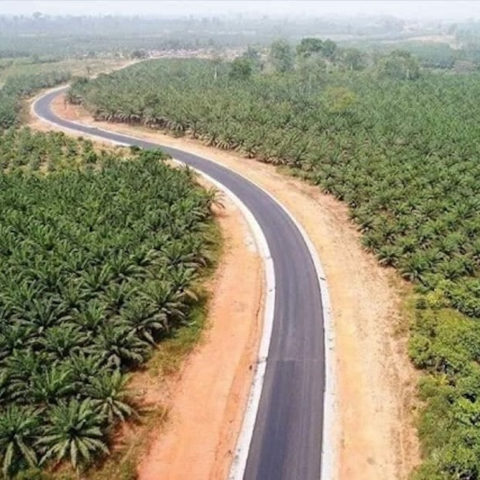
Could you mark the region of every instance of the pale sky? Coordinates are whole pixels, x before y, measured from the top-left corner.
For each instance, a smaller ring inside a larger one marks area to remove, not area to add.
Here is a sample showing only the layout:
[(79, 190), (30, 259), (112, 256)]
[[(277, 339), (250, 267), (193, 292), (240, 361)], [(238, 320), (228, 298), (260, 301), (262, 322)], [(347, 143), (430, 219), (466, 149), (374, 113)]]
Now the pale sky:
[(169, 16), (176, 15), (196, 15), (209, 16), (235, 13), (256, 13), (262, 15), (290, 15), (303, 14), (320, 16), (325, 15), (381, 15), (386, 14), (411, 19), (440, 19), (448, 21), (456, 21), (471, 18), (480, 18), (480, 1), (448, 0), (415, 1), (411, 0), (395, 1), (384, 0), (370, 1), (359, 0), (355, 1), (273, 1), (239, 1), (233, 0), (203, 1), (199, 0), (183, 1), (170, 1), (118, 0), (114, 1), (92, 0), (35, 1), (29, 0), (0, 0), (0, 14), (29, 15), (36, 11), (52, 15), (104, 15), (108, 14)]

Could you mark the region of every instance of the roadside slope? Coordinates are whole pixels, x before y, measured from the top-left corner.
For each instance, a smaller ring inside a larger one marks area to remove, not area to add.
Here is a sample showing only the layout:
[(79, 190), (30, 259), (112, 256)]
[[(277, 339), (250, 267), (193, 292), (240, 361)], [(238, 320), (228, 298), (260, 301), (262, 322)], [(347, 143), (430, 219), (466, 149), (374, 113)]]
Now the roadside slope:
[(65, 105), (59, 100), (55, 108), (59, 115), (123, 133), (128, 133), (205, 156), (241, 173), (269, 191), (285, 204), (301, 223), (316, 246), (328, 278), (336, 331), (336, 344), (338, 355), (337, 369), (340, 422), (338, 426), (339, 478), (361, 480), (388, 480), (404, 479), (418, 461), (419, 455), (415, 429), (412, 424), (412, 411), (414, 407), (415, 373), (406, 353), (405, 320), (401, 315), (402, 293), (406, 287), (392, 271), (380, 267), (373, 256), (365, 252), (361, 246), (359, 234), (349, 220), (346, 206), (329, 196), (322, 194), (318, 189), (279, 172), (273, 167), (227, 152), (205, 146), (196, 141), (183, 138), (174, 138), (145, 128), (95, 122), (81, 109)]

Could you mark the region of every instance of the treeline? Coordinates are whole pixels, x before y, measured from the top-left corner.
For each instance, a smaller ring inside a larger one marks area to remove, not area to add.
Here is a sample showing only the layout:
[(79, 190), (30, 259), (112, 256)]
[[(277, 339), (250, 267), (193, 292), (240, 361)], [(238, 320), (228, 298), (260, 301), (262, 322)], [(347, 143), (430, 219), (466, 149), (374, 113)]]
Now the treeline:
[(99, 119), (143, 124), (200, 139), (207, 144), (236, 151), (262, 161), (290, 167), (291, 171), (349, 204), (351, 217), (361, 229), (365, 246), (375, 253), (382, 264), (395, 267), (403, 277), (416, 284), (417, 298), (409, 350), (414, 364), (427, 372), (420, 385), (425, 404), (419, 424), (425, 460), (414, 476), (418, 480), (479, 479), (480, 461), (476, 446), (480, 443), (480, 368), (478, 362), (480, 351), (480, 216), (480, 122), (480, 103), (473, 101), (480, 96), (479, 74), (453, 75), (422, 72), (413, 56), (400, 50), (364, 64), (356, 62), (361, 54), (340, 49), (333, 43), (308, 39), (301, 42), (295, 52), (289, 44), (278, 41), (265, 57), (251, 50), (231, 63), (195, 60), (146, 62), (91, 81), (78, 80), (70, 92), (70, 100), (83, 103)]
[(248, 29), (250, 38), (255, 40), (263, 35), (270, 38), (279, 36), (279, 28), (287, 38), (322, 33), (326, 34), (375, 35), (384, 35), (401, 34), (407, 22), (391, 17), (374, 16), (359, 18), (325, 17), (298, 15), (294, 18), (252, 14), (230, 15), (211, 13), (207, 15), (178, 15), (174, 16), (150, 15), (46, 15), (36, 11), (31, 15), (14, 16), (0, 15), (0, 33), (6, 36), (48, 35), (61, 36), (67, 35), (74, 36), (82, 35), (117, 36), (120, 30), (126, 35), (151, 36), (163, 34), (166, 29), (179, 33), (188, 30), (195, 35), (202, 34), (212, 34), (216, 30), (230, 29), (233, 33), (239, 33)]
[(428, 48), (432, 46), (432, 59), (443, 57), (436, 65), (445, 65), (445, 60), (452, 56), (462, 55), (463, 49), (426, 41), (410, 45), (409, 38), (422, 37), (444, 37), (446, 42), (452, 42), (454, 32), (459, 32), (457, 36), (458, 47), (463, 47), (470, 52), (479, 52), (478, 43), (460, 41), (458, 36), (465, 26), (456, 25), (409, 22), (397, 18), (384, 16), (356, 17), (322, 17), (303, 15), (288, 16), (242, 15), (216, 15), (214, 11), (210, 15), (166, 17), (152, 15), (148, 16), (49, 16), (37, 12), (30, 16), (10, 16), (0, 15), (0, 58), (38, 55), (42, 56), (46, 54), (64, 57), (113, 54), (128, 57), (131, 52), (137, 50), (164, 50), (242, 48), (250, 44), (262, 48), (266, 47), (279, 37), (285, 38), (292, 43), (297, 43), (304, 37), (329, 38), (340, 38), (343, 46), (361, 46), (363, 50), (375, 49), (380, 45), (388, 48), (397, 44), (408, 50), (413, 49), (420, 51), (425, 44), (428, 64)]
[[(215, 40), (209, 37), (185, 38), (184, 33), (175, 35), (155, 36), (126, 36), (118, 33), (115, 35), (105, 36), (99, 35), (57, 36), (51, 35), (35, 37), (20, 37), (12, 36), (0, 38), (0, 58), (12, 58), (37, 56), (42, 59), (46, 55), (64, 59), (71, 58), (92, 58), (96, 56), (112, 56), (116, 58), (129, 58), (133, 51), (142, 49), (147, 51), (192, 50), (220, 47), (228, 42), (228, 35), (224, 34), (225, 38), (221, 37)], [(239, 42), (233, 46), (245, 45), (249, 41), (245, 38), (243, 42)]]
[(404, 27), (404, 22), (398, 19), (377, 17), (365, 18), (323, 18), (307, 16), (284, 17), (259, 15), (233, 15), (215, 14), (196, 16), (114, 16), (48, 16), (37, 12), (30, 16), (10, 16), (0, 15), (0, 57), (11, 56), (29, 56), (33, 54), (80, 55), (104, 52), (123, 52), (141, 49), (188, 49), (212, 47), (243, 47), (249, 44), (268, 45), (280, 35), (295, 42), (304, 36), (345, 34), (362, 36), (375, 35), (399, 35)]
[(52, 87), (67, 81), (71, 77), (67, 72), (53, 72), (38, 74), (13, 76), (8, 78), (2, 88), (0, 88), (0, 131), (19, 124), (19, 113), (21, 109), (21, 100), (31, 95), (40, 89), (45, 88)]
[(230, 77), (234, 79), (245, 79), (253, 73), (263, 72), (268, 73), (286, 73), (294, 71), (309, 78), (311, 83), (324, 73), (330, 73), (338, 71), (361, 71), (366, 69), (374, 70), (382, 76), (388, 76), (399, 79), (413, 79), (418, 77), (420, 72), (420, 66), (417, 58), (405, 50), (396, 50), (380, 55), (352, 47), (341, 47), (330, 39), (323, 40), (316, 38), (304, 38), (295, 46), (284, 40), (275, 41), (267, 51), (248, 47), (245, 52), (234, 60), (228, 68)]
[(210, 210), (213, 195), (196, 185), (190, 171), (169, 168), (161, 161), (166, 158), (160, 152), (102, 153), (95, 150), (89, 141), (70, 139), (63, 134), (41, 134), (25, 129), (0, 134), (0, 309), (0, 465), (3, 478), (42, 478), (37, 467), (47, 469), (70, 463), (77, 474), (89, 466), (96, 457), (107, 453), (115, 424), (135, 414), (135, 399), (127, 389), (128, 372), (143, 365), (150, 356), (157, 342), (169, 336), (180, 326), (191, 322), (190, 311), (197, 302), (199, 274), (210, 261), (213, 233)]
[(478, 70), (480, 65), (480, 47), (470, 46), (466, 45), (461, 48), (453, 47), (447, 43), (435, 43), (408, 41), (400, 41), (393, 45), (389, 44), (374, 44), (371, 42), (361, 45), (363, 50), (371, 53), (376, 56), (382, 56), (393, 50), (398, 49), (407, 51), (416, 57), (422, 67), (437, 70), (452, 70), (458, 73), (464, 73)]

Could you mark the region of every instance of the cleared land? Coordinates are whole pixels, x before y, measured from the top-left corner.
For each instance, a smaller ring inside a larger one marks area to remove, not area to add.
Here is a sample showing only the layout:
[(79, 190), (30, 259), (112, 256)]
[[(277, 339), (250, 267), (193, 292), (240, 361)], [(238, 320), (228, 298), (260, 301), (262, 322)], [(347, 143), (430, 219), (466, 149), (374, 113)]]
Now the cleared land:
[(104, 58), (78, 59), (37, 59), (25, 57), (21, 58), (4, 58), (0, 59), (0, 88), (8, 78), (28, 75), (51, 74), (54, 72), (68, 72), (73, 76), (88, 76), (111, 71), (125, 65), (128, 62), (124, 59)]

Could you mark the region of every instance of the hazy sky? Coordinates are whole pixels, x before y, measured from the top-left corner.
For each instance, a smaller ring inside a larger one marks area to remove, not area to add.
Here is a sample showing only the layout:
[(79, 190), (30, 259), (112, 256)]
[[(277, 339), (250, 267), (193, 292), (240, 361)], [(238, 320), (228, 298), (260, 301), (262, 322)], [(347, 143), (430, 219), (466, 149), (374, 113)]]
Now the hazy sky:
[(237, 1), (233, 0), (203, 1), (199, 0), (185, 1), (166, 1), (120, 0), (112, 1), (90, 0), (39, 1), (23, 0), (0, 0), (0, 14), (21, 14), (28, 15), (36, 11), (46, 14), (100, 15), (111, 14), (118, 14), (129, 15), (135, 14), (146, 15), (216, 15), (241, 12), (273, 15), (277, 14), (340, 15), (354, 15), (389, 14), (406, 18), (458, 20), (470, 18), (480, 18), (480, 1), (451, 0), (447, 1), (415, 1), (411, 0), (395, 1), (384, 0), (370, 1), (257, 1)]

